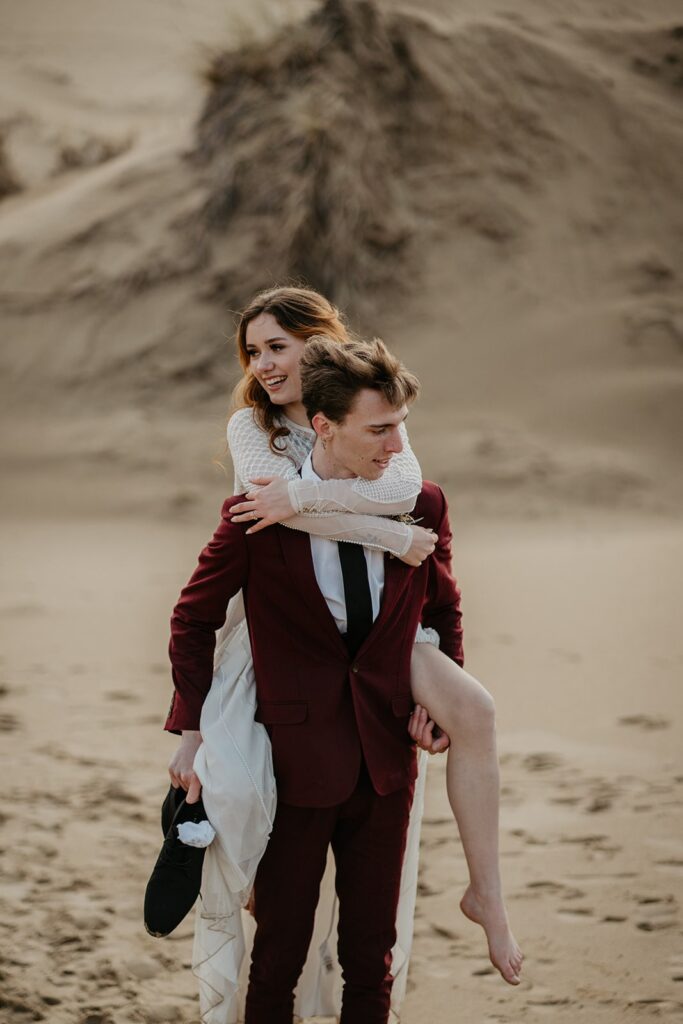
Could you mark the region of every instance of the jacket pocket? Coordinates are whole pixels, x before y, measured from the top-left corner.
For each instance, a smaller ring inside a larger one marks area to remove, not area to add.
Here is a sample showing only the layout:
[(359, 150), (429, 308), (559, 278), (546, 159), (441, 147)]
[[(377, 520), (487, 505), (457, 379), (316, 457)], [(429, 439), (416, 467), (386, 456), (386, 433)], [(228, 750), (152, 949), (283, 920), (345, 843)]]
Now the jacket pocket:
[(413, 701), (411, 696), (407, 695), (400, 695), (392, 697), (391, 702), (392, 710), (395, 717), (409, 717), (413, 710)]
[(265, 701), (259, 703), (255, 715), (255, 720), (266, 725), (300, 724), (307, 718), (308, 706), (307, 702), (287, 702)]

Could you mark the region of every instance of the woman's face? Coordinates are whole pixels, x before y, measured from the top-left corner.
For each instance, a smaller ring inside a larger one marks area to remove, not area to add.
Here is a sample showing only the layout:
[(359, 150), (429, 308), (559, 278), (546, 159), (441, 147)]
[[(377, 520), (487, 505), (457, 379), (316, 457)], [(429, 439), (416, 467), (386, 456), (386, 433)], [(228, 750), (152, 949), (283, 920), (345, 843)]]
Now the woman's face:
[(301, 386), (299, 368), (299, 361), (306, 343), (283, 329), (271, 313), (262, 313), (249, 322), (246, 329), (246, 350), (249, 361), (249, 369), (267, 393), (274, 404), (282, 407), (301, 402)]

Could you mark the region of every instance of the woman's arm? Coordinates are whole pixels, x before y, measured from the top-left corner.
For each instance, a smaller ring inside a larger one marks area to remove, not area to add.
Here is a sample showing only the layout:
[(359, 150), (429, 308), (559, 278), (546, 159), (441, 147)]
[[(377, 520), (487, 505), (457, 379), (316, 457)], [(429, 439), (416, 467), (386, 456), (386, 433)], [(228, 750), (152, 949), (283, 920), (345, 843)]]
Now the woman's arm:
[(251, 410), (244, 409), (235, 413), (228, 423), (228, 439), (236, 475), (246, 489), (259, 477), (278, 476), (287, 479), (289, 497), (294, 511), (306, 516), (332, 512), (344, 512), (387, 515), (398, 514), (411, 511), (422, 488), (422, 476), (419, 464), (410, 444), (405, 426), (401, 424), (400, 429), (403, 451), (393, 456), (386, 471), (376, 481), (358, 477), (350, 480), (337, 479), (318, 481), (300, 479), (298, 469), (303, 459), (297, 460), (294, 454), (286, 448), (283, 455), (274, 454), (269, 446), (267, 435), (254, 421)]
[[(295, 514), (281, 520), (286, 526), (329, 539), (355, 542), (394, 554), (400, 557), (408, 552), (413, 542), (413, 529), (407, 524), (384, 518), (395, 510), (391, 502), (378, 502), (385, 516), (361, 514), (348, 510), (348, 504), (344, 504), (339, 511), (307, 508), (306, 513)], [(255, 423), (250, 409), (243, 409), (234, 414), (228, 424), (227, 436), (236, 475), (240, 485), (248, 488), (251, 482), (265, 476), (278, 476), (299, 484), (309, 483), (299, 478), (297, 460), (292, 453), (277, 455), (270, 449), (266, 433)], [(359, 481), (322, 481), (321, 484), (344, 484), (342, 493), (352, 492), (352, 485)], [(397, 511), (406, 510), (406, 500), (413, 508), (415, 498), (414, 494), (411, 500), (405, 497)], [(356, 493), (359, 502), (363, 502), (364, 496)], [(360, 481), (365, 485), (380, 482)], [(417, 463), (411, 450), (410, 457)], [(415, 487), (414, 477), (410, 487)]]
[(399, 427), (403, 446), (402, 452), (393, 456), (385, 472), (378, 479), (370, 480), (358, 477), (351, 480), (336, 479), (330, 480), (304, 480), (297, 476), (288, 481), (288, 490), (290, 499), (296, 511), (305, 515), (333, 512), (348, 512), (387, 515), (412, 511), (422, 487), (422, 476), (419, 464), (412, 450), (404, 424)]
[[(298, 469), (305, 456), (298, 462), (286, 446), (282, 455), (274, 453), (270, 447), (268, 436), (255, 422), (251, 408), (244, 408), (236, 411), (229, 420), (227, 426), (227, 439), (235, 473), (237, 493), (249, 490), (255, 480), (265, 476), (277, 476), (289, 480), (298, 477)], [(283, 444), (289, 439), (285, 438), (277, 442)]]
[(408, 524), (385, 517), (345, 512), (334, 513), (301, 515), (297, 514), (283, 521), (281, 525), (334, 541), (343, 541), (356, 543), (401, 557), (407, 554), (413, 543), (413, 528)]

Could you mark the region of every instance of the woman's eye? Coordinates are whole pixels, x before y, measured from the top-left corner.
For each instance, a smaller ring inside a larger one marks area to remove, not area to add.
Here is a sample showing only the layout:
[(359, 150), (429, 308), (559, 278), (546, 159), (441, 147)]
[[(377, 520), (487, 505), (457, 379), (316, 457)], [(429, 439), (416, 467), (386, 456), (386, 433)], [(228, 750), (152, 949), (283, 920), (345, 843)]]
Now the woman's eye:
[(281, 345), (273, 345), (272, 344), (271, 349), (273, 352), (280, 351), (285, 347)]

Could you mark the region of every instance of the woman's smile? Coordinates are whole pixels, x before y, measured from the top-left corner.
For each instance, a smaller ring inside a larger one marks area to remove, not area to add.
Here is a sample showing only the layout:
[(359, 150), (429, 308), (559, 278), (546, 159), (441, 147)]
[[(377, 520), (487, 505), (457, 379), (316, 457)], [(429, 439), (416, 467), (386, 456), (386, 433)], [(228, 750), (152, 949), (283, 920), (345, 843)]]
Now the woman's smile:
[(289, 407), (296, 407), (301, 401), (301, 388), (299, 370), (299, 361), (305, 343), (282, 328), (272, 314), (261, 314), (248, 324), (246, 335), (246, 351), (249, 358), (249, 370), (268, 394), (273, 402), (289, 414)]

